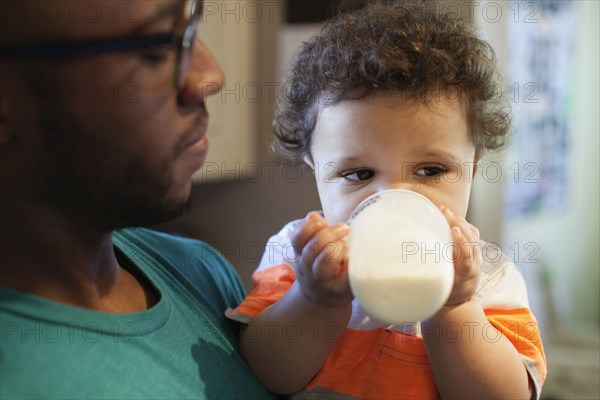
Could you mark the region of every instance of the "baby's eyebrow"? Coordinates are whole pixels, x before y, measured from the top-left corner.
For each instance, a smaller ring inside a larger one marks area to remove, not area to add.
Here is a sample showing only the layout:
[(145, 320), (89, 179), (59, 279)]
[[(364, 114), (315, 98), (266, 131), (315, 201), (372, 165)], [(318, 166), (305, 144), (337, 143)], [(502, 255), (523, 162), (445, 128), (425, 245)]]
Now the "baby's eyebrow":
[(330, 162), (338, 165), (344, 163), (354, 162), (358, 162), (362, 161), (362, 157), (356, 156), (350, 155), (352, 156), (342, 156), (338, 158), (331, 160)]
[(443, 150), (432, 150), (434, 151), (429, 150), (431, 151), (426, 151), (422, 153), (423, 156), (432, 157), (437, 157), (449, 160), (455, 162), (459, 161), (460, 159), (456, 154)]

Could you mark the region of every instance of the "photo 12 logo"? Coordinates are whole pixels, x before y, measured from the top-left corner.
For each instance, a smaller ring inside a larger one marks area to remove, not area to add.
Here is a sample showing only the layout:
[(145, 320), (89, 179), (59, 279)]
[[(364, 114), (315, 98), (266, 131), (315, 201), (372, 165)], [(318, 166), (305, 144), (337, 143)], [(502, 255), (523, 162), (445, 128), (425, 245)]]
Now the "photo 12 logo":
[(133, 322), (125, 322), (123, 323), (115, 322), (105, 326), (93, 321), (84, 323), (80, 322), (67, 322), (63, 323), (41, 322), (27, 321), (29, 322), (19, 322), (2, 321), (0, 324), (0, 344), (6, 345), (12, 342), (29, 343), (38, 343), (52, 344), (65, 343), (69, 344), (78, 343), (97, 343), (102, 342), (125, 343), (135, 343), (139, 340), (135, 337), (139, 329), (138, 325)]

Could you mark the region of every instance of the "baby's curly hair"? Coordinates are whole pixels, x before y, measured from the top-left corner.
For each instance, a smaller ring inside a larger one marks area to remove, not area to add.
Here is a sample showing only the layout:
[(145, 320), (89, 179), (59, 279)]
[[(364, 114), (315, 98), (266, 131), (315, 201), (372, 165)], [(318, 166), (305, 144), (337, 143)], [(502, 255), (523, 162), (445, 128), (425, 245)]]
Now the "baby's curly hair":
[(500, 79), (495, 63), (495, 55), (493, 49), (455, 16), (443, 13), (432, 4), (413, 2), (409, 4), (371, 4), (357, 11), (339, 15), (325, 24), (318, 35), (303, 44), (290, 76), (278, 101), (274, 123), (274, 137), (272, 148), (275, 152), (293, 162), (301, 164), (310, 149), (312, 132), (321, 106), (336, 104), (343, 100), (363, 98), (374, 93), (394, 93), (425, 103), (435, 100), (436, 96), (453, 95), (455, 100), (458, 94), (466, 107), (471, 141), (475, 147), (477, 160), (487, 151), (505, 146), (508, 139), (510, 127), (510, 111), (500, 89)]

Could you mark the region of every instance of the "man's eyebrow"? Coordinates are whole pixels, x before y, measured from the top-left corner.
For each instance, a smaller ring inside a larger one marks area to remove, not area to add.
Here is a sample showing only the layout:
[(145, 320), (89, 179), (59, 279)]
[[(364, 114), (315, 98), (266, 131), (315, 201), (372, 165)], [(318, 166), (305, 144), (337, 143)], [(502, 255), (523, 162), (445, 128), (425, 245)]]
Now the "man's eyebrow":
[(147, 19), (141, 24), (133, 31), (136, 33), (140, 33), (146, 30), (150, 26), (160, 20), (166, 17), (174, 14), (183, 4), (183, 0), (174, 0), (168, 3), (165, 3), (159, 6), (157, 12), (151, 17)]

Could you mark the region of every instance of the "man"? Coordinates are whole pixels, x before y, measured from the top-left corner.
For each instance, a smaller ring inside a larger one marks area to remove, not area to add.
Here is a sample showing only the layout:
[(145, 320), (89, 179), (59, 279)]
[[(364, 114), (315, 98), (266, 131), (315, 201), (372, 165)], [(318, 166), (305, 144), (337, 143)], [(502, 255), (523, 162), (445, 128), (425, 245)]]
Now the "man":
[(268, 395), (246, 368), (235, 347), (235, 328), (223, 319), (225, 308), (237, 305), (243, 296), (243, 287), (229, 264), (205, 244), (141, 229), (122, 229), (164, 221), (180, 213), (190, 198), (193, 172), (201, 167), (207, 151), (207, 113), (203, 99), (219, 91), (224, 79), (222, 70), (196, 34), (202, 11), (202, 0), (105, 1), (93, 2), (19, 0), (3, 2), (0, 27), (0, 299), (0, 398), (264, 398)]

